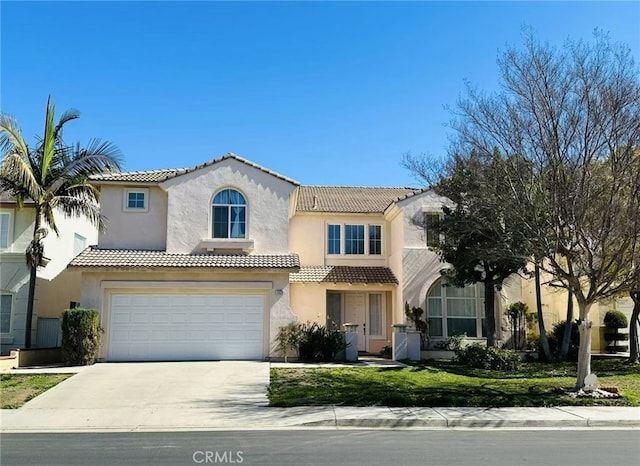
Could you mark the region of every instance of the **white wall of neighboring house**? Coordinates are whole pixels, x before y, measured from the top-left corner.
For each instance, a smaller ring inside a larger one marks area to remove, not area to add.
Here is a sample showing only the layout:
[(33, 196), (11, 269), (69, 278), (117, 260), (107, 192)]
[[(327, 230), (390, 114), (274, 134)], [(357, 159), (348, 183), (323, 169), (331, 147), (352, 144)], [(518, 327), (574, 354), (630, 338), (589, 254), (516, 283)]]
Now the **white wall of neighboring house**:
[[(32, 324), (32, 346), (36, 345), (37, 335), (36, 331), (38, 318), (50, 317), (59, 318), (63, 310), (69, 307), (70, 301), (80, 301), (80, 274), (66, 270), (67, 264), (72, 260), (83, 237), (85, 246), (96, 244), (98, 236), (97, 228), (85, 219), (67, 217), (60, 211), (56, 211), (56, 224), (60, 233), (58, 237), (49, 227), (43, 226), (49, 230), (47, 237), (43, 240), (45, 255), (49, 260), (47, 266), (38, 269), (37, 276)], [(10, 215), (9, 244), (7, 248), (0, 250), (0, 290), (13, 296), (11, 324), (11, 332), (1, 334), (3, 355), (13, 348), (24, 346), (26, 315), (28, 300), (29, 271), (25, 261), (25, 252), (33, 236), (34, 220), (34, 210), (28, 205), (20, 209), (14, 206), (9, 207), (5, 205), (0, 211)]]

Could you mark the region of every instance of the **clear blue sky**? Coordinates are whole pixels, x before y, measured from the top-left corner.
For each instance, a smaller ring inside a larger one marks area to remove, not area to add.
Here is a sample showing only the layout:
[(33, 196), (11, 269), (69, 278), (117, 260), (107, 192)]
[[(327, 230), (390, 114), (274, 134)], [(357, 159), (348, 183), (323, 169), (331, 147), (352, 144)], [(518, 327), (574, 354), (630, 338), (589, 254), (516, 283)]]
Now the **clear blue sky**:
[(28, 142), (41, 133), (46, 99), (51, 93), (58, 112), (73, 106), (82, 112), (81, 119), (70, 123), (65, 135), (68, 141), (85, 141), (94, 136), (115, 142), (124, 154), (125, 170), (137, 170), (192, 166), (231, 151), (306, 184), (408, 186), (417, 184), (399, 164), (404, 152), (442, 155), (446, 153), (449, 114), (442, 106), (453, 105), (464, 90), (464, 79), (486, 90), (495, 90), (497, 79), (496, 53), (507, 44), (519, 44), (521, 28), (525, 23), (538, 32), (539, 37), (559, 46), (567, 37), (590, 39), (595, 27), (610, 33), (611, 39), (629, 44), (636, 60), (640, 59), (640, 2), (406, 2), (284, 2), (158, 2), (1, 2), (1, 109), (17, 119)]

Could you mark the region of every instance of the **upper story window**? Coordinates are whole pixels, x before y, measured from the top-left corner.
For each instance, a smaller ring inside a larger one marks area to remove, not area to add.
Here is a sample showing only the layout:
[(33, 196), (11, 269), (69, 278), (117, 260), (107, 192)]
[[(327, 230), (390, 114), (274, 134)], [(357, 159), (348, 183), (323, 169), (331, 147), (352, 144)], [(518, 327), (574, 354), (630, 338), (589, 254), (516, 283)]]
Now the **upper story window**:
[(364, 225), (345, 225), (345, 255), (363, 255), (365, 252), (365, 232)]
[(75, 257), (86, 248), (86, 243), (87, 241), (85, 237), (79, 234), (75, 233), (74, 236), (73, 252), (73, 256)]
[(439, 246), (440, 240), (439, 227), (441, 218), (440, 214), (436, 213), (425, 213), (424, 216), (425, 233), (426, 239), (426, 245), (431, 248)]
[(332, 255), (336, 255), (341, 253), (341, 225), (330, 224), (328, 227), (328, 236), (327, 253)]
[(448, 337), (465, 334), (470, 337), (484, 336), (484, 329), (483, 308), (484, 304), (482, 284), (469, 285), (462, 288), (443, 284), (440, 280), (428, 293), (426, 305), (430, 336), (439, 337)]
[(2, 212), (0, 215), (0, 249), (5, 249), (9, 248), (10, 244), (9, 238), (10, 226), (10, 222), (11, 218), (10, 214), (6, 212)]
[(12, 327), (13, 295), (3, 291), (0, 295), (0, 333), (5, 334), (11, 333)]
[(381, 225), (368, 225), (369, 235), (369, 255), (382, 255), (382, 243), (381, 232), (382, 228)]
[(246, 211), (247, 207), (245, 198), (239, 191), (232, 189), (224, 189), (216, 194), (213, 199), (212, 208), (212, 234), (213, 238), (246, 238)]
[(382, 255), (382, 225), (366, 224), (327, 224), (327, 255)]
[(139, 188), (137, 189), (125, 189), (124, 198), (124, 203), (123, 210), (127, 211), (144, 212), (148, 211), (148, 201), (149, 193), (147, 188)]

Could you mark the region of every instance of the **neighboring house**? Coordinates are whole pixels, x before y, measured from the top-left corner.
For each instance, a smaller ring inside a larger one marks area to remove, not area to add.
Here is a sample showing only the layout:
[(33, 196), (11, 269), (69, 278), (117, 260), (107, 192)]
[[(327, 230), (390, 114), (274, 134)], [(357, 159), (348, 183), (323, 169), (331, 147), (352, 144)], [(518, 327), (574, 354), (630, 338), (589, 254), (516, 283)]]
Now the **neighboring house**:
[[(483, 293), (480, 285), (457, 288), (442, 285), (442, 270), (447, 267), (430, 248), (439, 238), (422, 226), (424, 217), (438, 219), (447, 200), (429, 190), (404, 188), (303, 186), (291, 179), (230, 153), (192, 168), (106, 174), (92, 177), (101, 190), (101, 211), (110, 221), (95, 246), (87, 249), (72, 261), (68, 269), (82, 274), (81, 306), (99, 309), (104, 333), (99, 358), (112, 361), (160, 360), (262, 359), (277, 355), (274, 340), (280, 326), (291, 321), (311, 321), (339, 327), (346, 323), (358, 323), (359, 350), (375, 353), (391, 342), (391, 324), (405, 322), (404, 303), (424, 308), (431, 323), (431, 340), (441, 341), (454, 334), (465, 333), (471, 339), (482, 340)], [(523, 282), (516, 276), (505, 285), (496, 304), (497, 321), (501, 322), (505, 304), (528, 298)], [(506, 324), (498, 325), (498, 338), (507, 339)]]
[[(66, 269), (69, 262), (87, 246), (96, 242), (98, 237), (97, 228), (93, 226), (85, 219), (67, 217), (61, 212), (57, 212), (56, 221), (60, 237), (51, 231), (43, 241), (47, 266), (38, 269), (37, 276), (31, 334), (32, 347), (59, 346), (61, 337), (60, 330), (60, 318), (62, 311), (80, 300), (80, 273)], [(29, 270), (25, 261), (25, 251), (33, 236), (34, 220), (33, 203), (26, 202), (22, 208), (18, 208), (14, 199), (6, 193), (1, 193), (0, 198), (0, 326), (1, 354), (8, 354), (11, 349), (24, 348), (29, 281)]]

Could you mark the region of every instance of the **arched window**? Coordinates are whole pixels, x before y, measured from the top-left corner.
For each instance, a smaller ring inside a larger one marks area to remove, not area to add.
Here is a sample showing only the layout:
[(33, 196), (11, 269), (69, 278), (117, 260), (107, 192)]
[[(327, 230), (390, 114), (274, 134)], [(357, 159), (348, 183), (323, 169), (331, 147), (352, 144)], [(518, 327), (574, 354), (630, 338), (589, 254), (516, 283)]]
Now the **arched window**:
[(469, 285), (462, 288), (445, 284), (441, 279), (431, 289), (427, 295), (426, 304), (429, 327), (429, 335), (435, 337), (447, 337), (464, 334), (470, 337), (485, 336), (483, 315), (484, 297), (482, 284)]
[(246, 238), (246, 201), (244, 196), (236, 190), (232, 189), (224, 189), (216, 194), (213, 199), (212, 208), (212, 234), (213, 238)]

